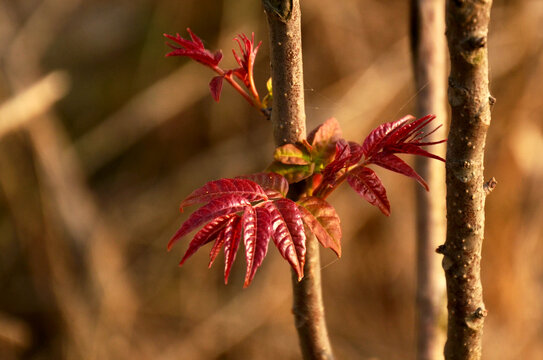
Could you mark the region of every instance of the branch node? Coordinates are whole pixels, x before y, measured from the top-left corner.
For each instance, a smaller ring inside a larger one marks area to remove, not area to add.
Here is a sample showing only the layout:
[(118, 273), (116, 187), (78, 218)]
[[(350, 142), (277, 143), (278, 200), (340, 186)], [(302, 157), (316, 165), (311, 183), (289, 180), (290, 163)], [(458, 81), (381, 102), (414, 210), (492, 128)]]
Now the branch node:
[(488, 195), (494, 190), (497, 185), (498, 182), (497, 181), (493, 176), (491, 179), (484, 183), (483, 188), (486, 195)]
[(442, 245), (440, 245), (436, 248), (435, 252), (439, 254), (443, 254), (444, 255), (446, 251), (446, 247), (443, 243)]
[(481, 319), (487, 316), (488, 312), (487, 310), (480, 307), (478, 307), (473, 314), (473, 318), (474, 317), (478, 319)]
[(489, 95), (489, 105), (492, 107), (496, 102), (496, 98), (491, 95)]

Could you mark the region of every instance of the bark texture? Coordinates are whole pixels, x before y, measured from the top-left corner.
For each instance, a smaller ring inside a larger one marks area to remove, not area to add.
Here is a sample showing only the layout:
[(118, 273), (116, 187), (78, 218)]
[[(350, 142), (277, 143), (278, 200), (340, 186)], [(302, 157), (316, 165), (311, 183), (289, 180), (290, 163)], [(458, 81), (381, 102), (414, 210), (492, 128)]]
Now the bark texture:
[(486, 193), (484, 188), (483, 165), (486, 134), (491, 121), (490, 108), (494, 100), (490, 95), (488, 85), (488, 62), (487, 41), (488, 27), (492, 0), (448, 0), (446, 16), (447, 27), (446, 31), (451, 61), (448, 95), (452, 111), (451, 127), (448, 139), (446, 172), (447, 190), (447, 236), (445, 244), (437, 250), (444, 255), (443, 262), (447, 285), (448, 311), (448, 326), (445, 356), (447, 360), (466, 359), (481, 359), (481, 352), (483, 322), (487, 312), (484, 305), (480, 275), (481, 250), (483, 241), (485, 216), (484, 211)]
[[(262, 0), (267, 17), (269, 32), (273, 95), (272, 119), (275, 143), (278, 146), (288, 143), (292, 143), (304, 139), (306, 135), (305, 119), (302, 51), (300, 21), (300, 8), (298, 0)], [(293, 275), (293, 312), (302, 352), (304, 359), (333, 359), (332, 352), (327, 332), (322, 298), (319, 245), (315, 237), (309, 236), (306, 244), (307, 250), (304, 271), (304, 278), (298, 283), (296, 275)]]
[[(435, 248), (444, 241), (446, 224), (445, 211), (445, 169), (442, 163), (425, 157), (417, 157), (415, 165), (417, 171), (427, 182), (430, 188), (430, 193), (416, 184), (417, 220), (417, 239), (416, 244), (417, 266), (417, 281), (416, 302), (417, 312), (416, 323), (417, 345), (417, 360), (431, 360), (443, 358), (443, 348), (445, 341), (445, 327), (444, 320), (446, 312), (445, 301), (445, 281), (443, 277), (439, 258), (435, 253)], [(439, 123), (445, 124), (447, 120), (446, 101), (446, 49), (445, 26), (445, 0), (411, 0), (411, 41), (415, 82), (418, 93), (416, 104), (417, 118), (430, 114), (435, 114)], [(428, 141), (436, 141), (446, 138), (444, 127), (429, 136)], [(445, 144), (439, 144), (433, 149), (436, 154), (445, 157)]]

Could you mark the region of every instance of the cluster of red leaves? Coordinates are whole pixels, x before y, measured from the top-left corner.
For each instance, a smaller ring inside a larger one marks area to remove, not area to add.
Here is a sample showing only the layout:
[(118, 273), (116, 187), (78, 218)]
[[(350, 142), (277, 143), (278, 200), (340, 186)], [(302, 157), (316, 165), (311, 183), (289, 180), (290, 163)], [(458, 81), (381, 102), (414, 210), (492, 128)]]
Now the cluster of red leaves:
[[(166, 54), (166, 57), (173, 56), (179, 56), (188, 57), (208, 67), (218, 74), (218, 76), (213, 77), (209, 85), (212, 97), (218, 102), (222, 91), (223, 80), (225, 80), (253, 106), (257, 108), (268, 117), (269, 113), (266, 102), (261, 101), (260, 97), (254, 83), (253, 69), (256, 56), (259, 48), (262, 42), (259, 42), (255, 47), (254, 32), (250, 40), (245, 34), (241, 34), (234, 39), (238, 44), (241, 52), (239, 56), (234, 49), (232, 51), (235, 59), (239, 67), (232, 69), (224, 70), (218, 65), (222, 59), (222, 53), (220, 50), (214, 53), (206, 49), (201, 39), (197, 36), (189, 29), (187, 29), (191, 40), (182, 38), (179, 34), (174, 35), (164, 34), (165, 37), (175, 42), (178, 45), (167, 43), (174, 50)], [(243, 88), (236, 82), (235, 78), (239, 79), (245, 88)]]
[(288, 191), (288, 183), (283, 176), (273, 173), (260, 173), (232, 179), (222, 179), (210, 182), (190, 194), (181, 204), (181, 211), (187, 206), (199, 203), (206, 203), (197, 210), (184, 222), (168, 244), (168, 250), (181, 238), (193, 230), (205, 224), (194, 236), (180, 264), (181, 265), (204, 244), (214, 242), (210, 252), (209, 268), (222, 248), (224, 248), (225, 265), (224, 278), (226, 284), (242, 238), (245, 247), (246, 271), (244, 288), (250, 284), (266, 255), (270, 238), (280, 253), (290, 264), (297, 274), (300, 280), (304, 275), (306, 231), (312, 231), (323, 244), (334, 244), (341, 236), (339, 219), (333, 208), (322, 199), (306, 198), (298, 204), (285, 198)]
[[(400, 153), (424, 156), (444, 161), (441, 157), (428, 152), (421, 147), (441, 143), (446, 140), (434, 142), (424, 142), (425, 138), (437, 129), (425, 134), (423, 130), (436, 116), (430, 115), (417, 119), (409, 115), (396, 121), (383, 124), (374, 129), (361, 144), (353, 142), (348, 142), (341, 137), (341, 132), (335, 119), (329, 119), (308, 137), (307, 141), (301, 143), (285, 145), (275, 150), (275, 160), (270, 169), (285, 176), (291, 182), (296, 182), (313, 175), (313, 195), (324, 199), (340, 184), (346, 179), (351, 187), (371, 204), (378, 207), (386, 216), (390, 215), (390, 204), (387, 197), (385, 188), (377, 174), (367, 166), (373, 164), (415, 179), (428, 191), (428, 185), (417, 172), (395, 154)], [(315, 140), (323, 137), (327, 138), (331, 141)], [(330, 149), (335, 145), (335, 151)]]
[[(345, 180), (356, 192), (386, 215), (390, 215), (390, 207), (385, 188), (377, 174), (367, 166), (373, 164), (415, 179), (428, 191), (428, 186), (419, 174), (395, 154), (401, 153), (418, 155), (445, 161), (421, 148), (425, 146), (437, 144), (446, 141), (424, 142), (425, 138), (436, 129), (425, 134), (423, 130), (436, 116), (429, 115), (419, 119), (409, 116), (393, 122), (383, 124), (375, 128), (361, 144), (343, 140), (338, 122), (333, 118), (328, 120), (311, 132), (305, 141), (295, 144), (287, 144), (276, 149), (274, 155), (274, 161), (269, 168), (270, 173), (260, 173), (232, 179), (222, 179), (209, 182), (189, 195), (181, 204), (181, 212), (185, 207), (199, 203), (206, 203), (186, 220), (169, 242), (168, 249), (183, 236), (203, 225), (193, 238), (180, 264), (181, 265), (203, 245), (212, 242), (209, 266), (213, 263), (222, 248), (224, 248), (225, 262), (224, 278), (226, 284), (242, 238), (245, 248), (246, 266), (245, 287), (251, 283), (266, 254), (270, 238), (274, 242), (280, 253), (290, 264), (301, 280), (303, 276), (306, 234), (312, 233), (324, 247), (331, 249), (341, 257), (341, 236), (340, 220), (334, 208), (325, 201), (326, 197)], [(307, 179), (305, 195), (297, 202), (287, 199), (289, 184)]]

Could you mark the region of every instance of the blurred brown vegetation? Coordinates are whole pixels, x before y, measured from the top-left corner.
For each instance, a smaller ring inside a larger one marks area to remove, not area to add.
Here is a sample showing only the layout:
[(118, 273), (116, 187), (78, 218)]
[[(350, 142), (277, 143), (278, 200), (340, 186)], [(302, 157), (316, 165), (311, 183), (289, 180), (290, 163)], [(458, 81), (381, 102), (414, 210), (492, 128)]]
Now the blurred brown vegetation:
[[(288, 266), (272, 248), (250, 289), (243, 290), (243, 258), (239, 257), (228, 286), (224, 286), (220, 264), (207, 271), (207, 254), (198, 252), (182, 269), (176, 267), (187, 242), (166, 253), (166, 242), (186, 215), (177, 213), (178, 204), (191, 190), (212, 179), (259, 171), (268, 164), (272, 151), (271, 126), (228, 87), (217, 105), (206, 88), (212, 74), (185, 59), (166, 58), (162, 32), (186, 34), (184, 28), (191, 27), (211, 49), (223, 48), (226, 63), (234, 63), (230, 55), (235, 34), (253, 32), (264, 42), (255, 70), (262, 90), (268, 76), (267, 31), (259, 0), (211, 1), (0, 0), (0, 359), (296, 359), (300, 357), (290, 311), (291, 292)], [(500, 184), (487, 200), (487, 225), (482, 264), (485, 300), (489, 313), (485, 326), (484, 359), (543, 359), (543, 237), (542, 233), (543, 127), (543, 2), (536, 0), (494, 0), (490, 38), (491, 90), (496, 99), (487, 147), (486, 175), (496, 177)], [(340, 359), (414, 359), (414, 181), (380, 171), (392, 204), (392, 215), (387, 219), (346, 188), (329, 198), (341, 215), (344, 234), (343, 257), (337, 262), (329, 251), (322, 252), (324, 294), (329, 328), (335, 352)], [(408, 46), (408, 1), (347, 0), (336, 2), (302, 2), (306, 93), (309, 129), (331, 116), (338, 117), (347, 138), (360, 141), (372, 126), (413, 112), (415, 95)]]

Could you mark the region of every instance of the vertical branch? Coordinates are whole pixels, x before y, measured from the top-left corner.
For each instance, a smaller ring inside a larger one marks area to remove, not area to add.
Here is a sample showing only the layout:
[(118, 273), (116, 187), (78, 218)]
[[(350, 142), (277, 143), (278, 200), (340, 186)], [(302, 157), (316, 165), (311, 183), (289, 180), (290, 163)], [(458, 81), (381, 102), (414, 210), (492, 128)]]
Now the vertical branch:
[[(306, 137), (305, 120), (302, 55), (299, 0), (263, 0), (268, 22), (271, 51), (272, 85), (274, 94), (272, 116), (275, 142), (277, 146), (298, 141)], [(304, 269), (304, 277), (299, 283), (293, 274), (293, 311), (297, 330), (304, 359), (333, 359), (330, 343), (328, 337), (325, 320), (321, 286), (319, 248), (317, 240), (313, 236), (308, 236), (307, 243), (306, 261)]]
[(483, 302), (480, 275), (481, 250), (484, 234), (484, 215), (485, 196), (483, 170), (484, 150), (487, 131), (491, 121), (490, 108), (494, 100), (490, 95), (488, 85), (488, 63), (487, 40), (488, 27), (492, 0), (448, 0), (446, 13), (447, 37), (451, 61), (448, 95), (452, 111), (451, 127), (448, 139), (446, 171), (447, 191), (447, 215), (448, 219), (446, 243), (438, 249), (444, 255), (443, 262), (447, 285), (448, 311), (448, 336), (445, 351), (445, 359), (481, 359), (482, 330), (486, 310)]
[[(417, 219), (417, 240), (416, 244), (417, 264), (417, 287), (416, 296), (417, 316), (416, 323), (417, 345), (417, 359), (422, 360), (438, 359), (442, 357), (445, 335), (441, 319), (445, 312), (445, 285), (440, 266), (440, 260), (435, 253), (435, 248), (445, 240), (445, 172), (442, 164), (425, 157), (417, 157), (415, 166), (418, 173), (426, 179), (431, 190), (430, 193), (418, 186), (416, 187)], [(445, 107), (446, 69), (445, 60), (446, 56), (445, 29), (445, 0), (411, 0), (411, 41), (415, 82), (418, 93), (417, 100), (417, 118), (429, 114), (435, 114), (439, 122), (446, 123), (447, 113)], [(429, 136), (428, 142), (437, 141), (445, 138), (445, 130), (441, 128)], [(435, 149), (437, 155), (444, 156), (445, 146), (438, 145)]]

